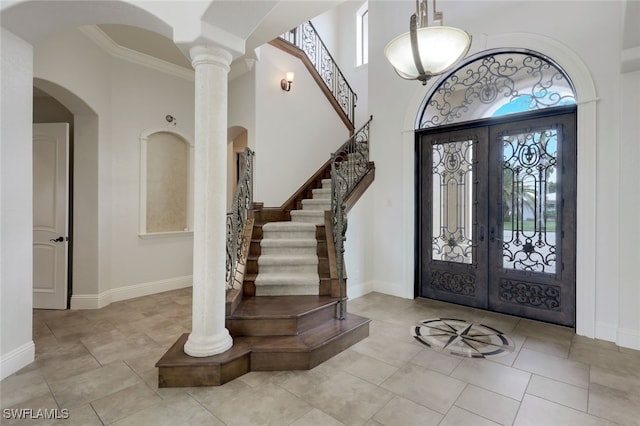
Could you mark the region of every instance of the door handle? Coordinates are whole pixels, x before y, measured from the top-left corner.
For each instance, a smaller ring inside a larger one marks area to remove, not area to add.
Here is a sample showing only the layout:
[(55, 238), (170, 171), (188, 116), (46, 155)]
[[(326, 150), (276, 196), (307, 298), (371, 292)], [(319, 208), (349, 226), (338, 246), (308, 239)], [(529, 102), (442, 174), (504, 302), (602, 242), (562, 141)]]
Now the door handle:
[(62, 236), (57, 237), (59, 238), (54, 239), (50, 239), (51, 242), (62, 242), (64, 241), (64, 237)]
[(489, 238), (492, 243), (497, 241), (499, 244), (502, 240), (500, 238), (496, 238), (496, 232), (495, 227), (491, 227), (490, 230), (490, 238)]
[(483, 242), (485, 238), (484, 233), (484, 226), (481, 225), (479, 228), (479, 241), (482, 242)]

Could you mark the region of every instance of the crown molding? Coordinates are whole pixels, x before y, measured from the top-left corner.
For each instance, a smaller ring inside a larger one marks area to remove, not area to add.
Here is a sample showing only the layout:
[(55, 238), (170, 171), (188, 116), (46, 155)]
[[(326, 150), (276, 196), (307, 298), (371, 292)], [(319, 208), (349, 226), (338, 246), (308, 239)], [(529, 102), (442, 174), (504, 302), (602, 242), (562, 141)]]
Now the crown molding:
[(122, 46), (116, 43), (109, 37), (96, 25), (83, 26), (79, 28), (81, 32), (102, 49), (109, 54), (114, 57), (161, 72), (192, 82), (196, 80), (194, 71), (182, 67), (157, 58), (128, 48)]

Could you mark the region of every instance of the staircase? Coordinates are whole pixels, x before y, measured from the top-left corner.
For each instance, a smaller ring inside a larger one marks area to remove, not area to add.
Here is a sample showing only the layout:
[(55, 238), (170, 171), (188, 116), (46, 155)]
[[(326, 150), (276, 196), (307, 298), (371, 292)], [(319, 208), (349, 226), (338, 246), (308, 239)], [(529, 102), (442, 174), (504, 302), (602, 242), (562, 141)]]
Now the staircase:
[(269, 222), (262, 226), (263, 237), (260, 242), (261, 253), (258, 259), (259, 272), (255, 281), (255, 296), (302, 295), (318, 295), (320, 280), (318, 270), (319, 260), (317, 252), (316, 225), (324, 225), (325, 211), (331, 210), (331, 179), (323, 179), (321, 188), (312, 188), (312, 198), (301, 200), (302, 209), (290, 211), (291, 221)]
[(342, 148), (341, 159), (337, 162), (335, 154), (280, 208), (267, 208), (258, 203), (253, 203), (253, 209), (248, 211), (246, 236), (251, 235), (243, 271), (241, 290), (228, 292), (226, 326), (235, 341), (233, 347), (225, 353), (208, 357), (196, 358), (187, 355), (182, 351), (189, 334), (182, 335), (158, 362), (160, 387), (207, 386), (221, 385), (251, 371), (306, 370), (314, 367), (363, 339), (369, 335), (369, 319), (346, 312), (346, 283), (339, 276), (339, 261), (334, 243), (332, 200), (332, 185), (346, 188), (343, 206), (347, 211), (373, 181), (375, 172), (373, 163), (363, 162), (361, 153), (354, 156), (350, 149), (363, 149), (363, 140), (357, 138), (357, 132), (347, 149)]

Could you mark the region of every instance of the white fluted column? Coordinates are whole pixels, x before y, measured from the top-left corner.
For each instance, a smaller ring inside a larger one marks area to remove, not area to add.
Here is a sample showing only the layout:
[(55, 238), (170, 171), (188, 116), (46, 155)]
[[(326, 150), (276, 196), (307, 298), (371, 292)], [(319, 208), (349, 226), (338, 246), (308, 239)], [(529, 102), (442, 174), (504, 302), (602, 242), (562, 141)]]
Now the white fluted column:
[(222, 48), (203, 46), (196, 46), (189, 50), (195, 72), (195, 153), (194, 176), (194, 223), (192, 331), (184, 347), (185, 354), (196, 357), (203, 357), (221, 353), (231, 348), (233, 342), (225, 325), (225, 278), (226, 238), (227, 116), (228, 76), (232, 55)]

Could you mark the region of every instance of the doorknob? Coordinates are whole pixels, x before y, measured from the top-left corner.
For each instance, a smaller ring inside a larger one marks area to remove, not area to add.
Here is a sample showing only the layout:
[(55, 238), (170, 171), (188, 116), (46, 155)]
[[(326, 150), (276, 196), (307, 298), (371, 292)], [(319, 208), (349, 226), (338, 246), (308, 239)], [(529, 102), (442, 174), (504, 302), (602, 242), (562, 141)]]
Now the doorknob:
[(62, 236), (57, 237), (59, 238), (54, 239), (50, 239), (51, 242), (62, 242), (64, 241), (64, 237)]
[(479, 241), (482, 242), (483, 242), (485, 237), (484, 234), (484, 226), (480, 225), (479, 234)]

